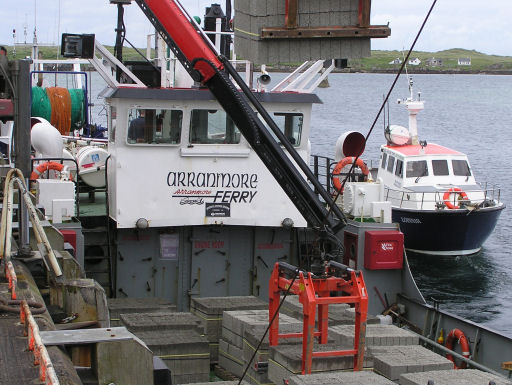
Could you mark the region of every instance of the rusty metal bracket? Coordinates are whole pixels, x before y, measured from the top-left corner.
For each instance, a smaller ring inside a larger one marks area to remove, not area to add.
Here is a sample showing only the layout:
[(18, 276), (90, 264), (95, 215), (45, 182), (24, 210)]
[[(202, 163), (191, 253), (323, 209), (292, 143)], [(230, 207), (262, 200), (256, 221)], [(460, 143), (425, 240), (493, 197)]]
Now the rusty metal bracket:
[(291, 29), (280, 27), (262, 27), (260, 37), (265, 40), (276, 39), (303, 39), (326, 38), (385, 38), (391, 35), (391, 29), (385, 25), (376, 25), (367, 27), (353, 26), (307, 27), (299, 27)]

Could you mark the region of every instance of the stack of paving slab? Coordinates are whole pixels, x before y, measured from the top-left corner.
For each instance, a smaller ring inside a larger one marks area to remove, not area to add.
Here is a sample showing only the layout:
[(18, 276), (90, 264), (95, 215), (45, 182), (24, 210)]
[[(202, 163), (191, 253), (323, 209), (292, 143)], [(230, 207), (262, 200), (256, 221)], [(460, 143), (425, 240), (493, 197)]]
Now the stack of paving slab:
[(428, 371), (418, 373), (404, 374), (401, 375), (399, 384), (404, 385), (426, 385), (430, 379), (436, 385), (487, 385), (492, 381), (497, 385), (512, 385), (512, 381), (483, 371), (472, 369), (467, 369), (463, 370), (450, 370)]
[[(267, 334), (252, 362), (251, 359), (259, 342), (264, 334), (269, 322), (268, 310), (243, 310), (241, 311), (232, 311), (224, 312), (223, 320), (222, 337), (220, 340), (219, 353), (219, 365), (236, 376), (241, 377), (247, 365), (250, 365), (244, 379), (253, 384), (269, 384), (268, 373), (269, 341)], [(279, 327), (280, 333), (297, 333), (302, 331), (302, 322), (283, 314), (279, 318)], [(302, 341), (298, 339), (285, 340), (289, 343), (296, 344)]]
[[(355, 320), (355, 315), (354, 308), (351, 308), (349, 304), (333, 304), (328, 306), (328, 322), (329, 326), (354, 324)], [(303, 318), (303, 305), (300, 303), (297, 295), (288, 295), (285, 299), (280, 309), (280, 312), (297, 319), (302, 320)], [(368, 315), (367, 320), (367, 324), (377, 324), (381, 321), (376, 317)]]
[[(394, 347), (406, 349), (410, 347), (414, 349), (418, 348), (419, 338), (412, 333), (392, 325), (371, 324), (366, 327), (366, 345), (363, 366), (369, 368), (374, 366), (378, 357), (385, 357)], [(286, 345), (270, 348), (269, 370), (268, 374), (271, 381), (277, 384), (290, 379), (294, 375), (300, 374), (302, 369), (302, 352), (300, 346)], [(344, 350), (353, 349), (355, 325), (338, 325), (329, 327), (329, 340), (335, 342), (313, 347), (315, 351)], [(353, 369), (353, 356), (345, 356), (343, 357), (314, 357), (312, 363), (312, 371), (317, 372), (323, 372)], [(424, 348), (424, 357), (434, 360), (430, 354), (445, 359)], [(387, 368), (383, 372), (396, 376), (396, 371), (392, 371), (395, 367)], [(420, 352), (413, 350), (417, 354), (416, 359), (420, 359)], [(407, 373), (407, 367), (401, 372)], [(442, 364), (446, 362), (438, 361)]]
[(203, 327), (200, 319), (190, 313), (173, 312), (175, 313), (143, 313), (121, 314), (121, 320), (122, 324), (144, 342), (153, 353), (161, 358), (171, 371), (172, 384), (180, 384), (208, 381), (210, 369), (210, 355), (208, 342), (204, 335)]
[(248, 310), (255, 310), (268, 309), (268, 303), (260, 299), (253, 296), (232, 296), (230, 297), (211, 297), (193, 298), (191, 302), (191, 312), (201, 319), (205, 334), (210, 346), (210, 359), (212, 363), (218, 362), (219, 354), (219, 342), (222, 331), (223, 311)]
[(395, 383), (375, 373), (367, 371), (361, 371), (359, 372), (334, 372), (316, 373), (308, 375), (295, 375), (290, 377), (289, 381), (289, 385), (359, 385), (363, 384), (374, 385), (395, 385)]
[(110, 322), (112, 327), (121, 326), (120, 317), (121, 314), (137, 313), (166, 312), (176, 312), (176, 306), (170, 303), (167, 299), (161, 298), (114, 298), (112, 299), (107, 299), (110, 316)]

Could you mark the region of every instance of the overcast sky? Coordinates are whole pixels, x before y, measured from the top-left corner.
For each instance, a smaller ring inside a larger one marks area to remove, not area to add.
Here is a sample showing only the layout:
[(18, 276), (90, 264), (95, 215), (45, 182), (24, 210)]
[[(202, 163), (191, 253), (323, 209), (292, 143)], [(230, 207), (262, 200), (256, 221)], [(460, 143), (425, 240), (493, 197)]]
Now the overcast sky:
[[(481, 52), (506, 56), (512, 56), (512, 0), (439, 0), (417, 44), (416, 49), (426, 51), (436, 51), (452, 48), (474, 49)], [(9, 2), (9, 7), (2, 7), (2, 21), (0, 25), (0, 44), (13, 45), (12, 29), (16, 29), (16, 41), (20, 43), (32, 41), (34, 27), (36, 23), (39, 42), (56, 43), (59, 32), (82, 33), (95, 33), (98, 40), (104, 45), (113, 45), (115, 41), (116, 7), (109, 4), (109, 0), (89, 0), (83, 1), (61, 0), (18, 0)], [(412, 42), (433, 0), (372, 0), (371, 24), (390, 24), (392, 36), (386, 39), (373, 39), (372, 48), (389, 50), (408, 48)], [(152, 27), (135, 3), (126, 7), (127, 38), (138, 47), (145, 46), (145, 36), (152, 31)], [(181, 0), (191, 15), (203, 16), (205, 7), (215, 1), (195, 0)], [(216, 0), (224, 6), (225, 0)], [(302, 1), (328, 1), (326, 0), (298, 0)], [(28, 34), (25, 39), (25, 28)]]

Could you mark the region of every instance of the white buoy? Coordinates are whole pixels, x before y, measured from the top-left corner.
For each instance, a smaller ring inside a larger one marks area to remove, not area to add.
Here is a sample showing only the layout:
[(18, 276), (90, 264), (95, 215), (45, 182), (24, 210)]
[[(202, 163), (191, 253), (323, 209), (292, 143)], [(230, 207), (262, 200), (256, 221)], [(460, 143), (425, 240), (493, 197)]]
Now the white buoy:
[(79, 150), (76, 157), (78, 163), (80, 178), (88, 185), (93, 187), (100, 188), (105, 186), (105, 162), (108, 156), (108, 152), (102, 148), (94, 146), (86, 146)]

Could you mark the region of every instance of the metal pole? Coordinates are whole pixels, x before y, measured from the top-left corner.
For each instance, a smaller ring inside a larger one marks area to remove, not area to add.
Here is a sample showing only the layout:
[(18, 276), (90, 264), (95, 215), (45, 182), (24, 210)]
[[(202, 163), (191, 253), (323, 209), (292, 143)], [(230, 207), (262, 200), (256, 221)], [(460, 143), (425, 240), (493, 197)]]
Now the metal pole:
[[(31, 125), (30, 119), (31, 113), (30, 60), (18, 60), (13, 63), (12, 73), (15, 80), (16, 94), (14, 98), (14, 164), (23, 174), (27, 179), (31, 169), (30, 155), (31, 149), (30, 135)], [(21, 246), (23, 247), (29, 244), (29, 228), (28, 211), (22, 201), (18, 201), (19, 218), (18, 216)], [(28, 187), (28, 179), (26, 181)]]
[(485, 366), (465, 357), (458, 353), (445, 347), (444, 345), (439, 344), (424, 336), (419, 334), (415, 333), (419, 338), (421, 340), (431, 345), (432, 346), (452, 355), (453, 356), (459, 359), (480, 370), (499, 376), (505, 378), (503, 374), (497, 372)]

